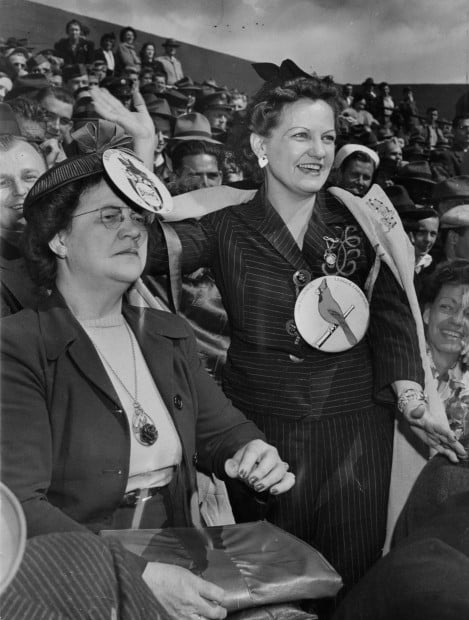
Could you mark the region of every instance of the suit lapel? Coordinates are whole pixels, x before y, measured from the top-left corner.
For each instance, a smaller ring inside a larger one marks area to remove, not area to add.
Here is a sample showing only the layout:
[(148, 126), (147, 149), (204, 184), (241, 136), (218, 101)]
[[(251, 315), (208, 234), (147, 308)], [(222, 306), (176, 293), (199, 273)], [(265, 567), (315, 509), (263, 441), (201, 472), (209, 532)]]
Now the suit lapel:
[(309, 268), (301, 251), (290, 232), (284, 221), (266, 199), (264, 190), (262, 188), (256, 195), (248, 209), (242, 209), (239, 214), (240, 218), (251, 228), (255, 230), (264, 237), (266, 241), (296, 269), (307, 269)]
[(108, 398), (120, 408), (120, 401), (109, 377), (91, 340), (68, 308), (60, 294), (54, 293), (46, 300), (40, 303), (39, 310), (39, 319), (45, 344), (47, 359), (56, 360), (66, 349), (71, 359), (78, 369), (87, 379), (92, 384)]

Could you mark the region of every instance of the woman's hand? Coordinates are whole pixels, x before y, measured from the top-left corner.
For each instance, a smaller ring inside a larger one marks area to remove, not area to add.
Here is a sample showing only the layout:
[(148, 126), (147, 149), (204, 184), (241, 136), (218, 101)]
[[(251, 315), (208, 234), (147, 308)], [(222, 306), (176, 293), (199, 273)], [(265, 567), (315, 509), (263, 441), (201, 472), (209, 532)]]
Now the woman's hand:
[(169, 618), (173, 620), (179, 620), (222, 619), (226, 617), (227, 611), (222, 605), (224, 594), (224, 590), (218, 586), (202, 579), (183, 567), (157, 562), (149, 562), (146, 567), (142, 576)]
[(92, 86), (90, 92), (96, 112), (104, 119), (120, 125), (128, 135), (134, 138), (134, 148), (136, 153), (144, 162), (149, 169), (153, 171), (153, 157), (155, 145), (155, 131), (153, 122), (140, 92), (134, 88), (132, 92), (133, 104), (136, 111), (133, 112), (128, 109), (115, 97), (109, 93), (106, 89)]
[(410, 425), (412, 429), (420, 438), (425, 443), (439, 453), (444, 454), (451, 461), (456, 463), (461, 459), (467, 459), (468, 455), (465, 449), (456, 439), (455, 435), (452, 431), (433, 421), (428, 406), (425, 402), (413, 400), (406, 404), (402, 412), (405, 418)]
[(225, 462), (225, 471), (230, 478), (238, 478), (253, 487), (256, 492), (262, 492), (268, 490), (274, 495), (284, 493), (295, 485), (295, 475), (288, 471), (289, 465), (281, 460), (276, 448), (261, 440), (253, 440), (237, 451), (233, 457)]

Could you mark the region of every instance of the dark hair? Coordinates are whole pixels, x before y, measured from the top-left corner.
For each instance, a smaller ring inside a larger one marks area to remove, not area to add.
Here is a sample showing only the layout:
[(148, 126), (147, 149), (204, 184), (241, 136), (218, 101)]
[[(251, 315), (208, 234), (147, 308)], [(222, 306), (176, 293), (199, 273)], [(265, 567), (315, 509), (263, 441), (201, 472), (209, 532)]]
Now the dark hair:
[(8, 101), (8, 104), (16, 116), (22, 118), (34, 121), (40, 123), (45, 122), (47, 115), (43, 107), (37, 102), (25, 96), (20, 96)]
[(272, 130), (279, 124), (282, 111), (285, 105), (303, 99), (322, 100), (329, 104), (333, 110), (335, 119), (337, 119), (339, 108), (336, 87), (329, 81), (324, 81), (317, 79), (300, 77), (289, 81), (272, 89), (267, 88), (268, 83), (255, 95), (247, 111), (248, 122), (250, 130), (262, 136), (268, 136)]
[(83, 34), (83, 26), (80, 21), (79, 21), (76, 19), (72, 19), (67, 23), (65, 28), (65, 32), (68, 33), (69, 27), (72, 25), (78, 25), (80, 29), (80, 30)]
[(222, 160), (222, 156), (223, 148), (219, 145), (199, 140), (189, 140), (183, 142), (175, 147), (171, 154), (171, 159), (173, 164), (173, 168), (176, 172), (182, 168), (182, 161), (184, 157), (203, 154), (207, 154), (215, 157), (217, 161), (218, 166), (221, 172)]
[(100, 39), (100, 46), (103, 47), (104, 42), (108, 40), (112, 41), (114, 44), (115, 39), (115, 35), (114, 32), (109, 32), (111, 33), (104, 33)]
[(39, 199), (29, 213), (23, 236), (23, 251), (28, 271), (34, 283), (44, 292), (52, 287), (55, 281), (57, 270), (57, 258), (50, 248), (49, 243), (57, 233), (70, 227), (73, 214), (83, 193), (98, 184), (104, 178), (101, 170), (97, 174), (67, 184), (61, 187)]
[(50, 96), (56, 99), (65, 103), (69, 103), (73, 105), (75, 100), (72, 94), (67, 90), (63, 88), (50, 86), (42, 89), (36, 94), (36, 99), (40, 104), (46, 97)]
[(119, 36), (121, 42), (125, 41), (124, 40), (125, 34), (130, 31), (131, 32), (132, 32), (134, 36), (134, 41), (137, 37), (137, 34), (135, 30), (131, 27), (129, 26), (122, 29), (121, 30)]
[(430, 304), (434, 302), (442, 287), (447, 284), (454, 285), (469, 285), (469, 260), (463, 259), (453, 259), (439, 264), (425, 282), (425, 287), (422, 288), (420, 299), (422, 307), (426, 304)]
[(299, 77), (274, 86), (268, 82), (256, 93), (246, 110), (246, 120), (240, 116), (234, 119), (234, 126), (228, 137), (227, 148), (233, 152), (239, 166), (249, 176), (253, 178), (257, 175), (256, 181), (261, 181), (263, 177), (255, 163), (256, 157), (250, 146), (250, 133), (253, 132), (266, 138), (279, 123), (284, 106), (302, 99), (322, 100), (332, 107), (334, 114), (334, 120), (336, 125), (340, 107), (337, 88), (334, 83), (329, 79)]
[(142, 61), (144, 61), (144, 54), (146, 50), (149, 46), (152, 46), (153, 47), (155, 52), (155, 57), (156, 55), (156, 46), (153, 42), (149, 41), (148, 41), (143, 44), (139, 54)]

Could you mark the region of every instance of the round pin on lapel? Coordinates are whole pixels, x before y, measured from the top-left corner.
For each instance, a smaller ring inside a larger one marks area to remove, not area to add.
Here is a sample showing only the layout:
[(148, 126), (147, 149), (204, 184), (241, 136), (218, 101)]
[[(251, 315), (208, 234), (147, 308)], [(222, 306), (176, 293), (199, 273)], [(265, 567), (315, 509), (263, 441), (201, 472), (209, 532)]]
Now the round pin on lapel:
[(313, 347), (325, 352), (339, 352), (347, 350), (356, 345), (365, 335), (369, 321), (369, 304), (363, 292), (356, 284), (345, 278), (338, 276), (324, 276), (311, 281), (301, 292), (296, 301), (294, 317), (298, 331), (306, 342)]
[(103, 154), (103, 163), (107, 174), (116, 187), (130, 200), (139, 206), (156, 214), (163, 215), (170, 213), (173, 207), (172, 198), (166, 187), (158, 177), (152, 172), (135, 156), (125, 151), (118, 149), (108, 149)]

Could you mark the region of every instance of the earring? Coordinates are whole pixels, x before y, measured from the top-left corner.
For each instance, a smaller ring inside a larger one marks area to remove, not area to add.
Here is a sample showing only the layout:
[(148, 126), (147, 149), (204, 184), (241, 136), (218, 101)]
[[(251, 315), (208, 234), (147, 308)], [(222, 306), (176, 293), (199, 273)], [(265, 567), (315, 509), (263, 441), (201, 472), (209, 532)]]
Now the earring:
[(268, 162), (268, 159), (266, 155), (265, 154), (258, 158), (258, 164), (261, 169), (267, 166)]

